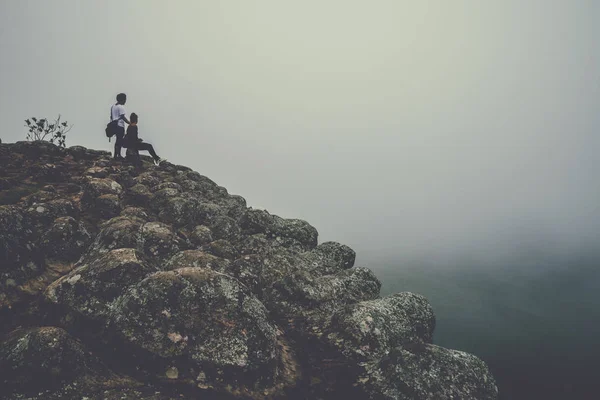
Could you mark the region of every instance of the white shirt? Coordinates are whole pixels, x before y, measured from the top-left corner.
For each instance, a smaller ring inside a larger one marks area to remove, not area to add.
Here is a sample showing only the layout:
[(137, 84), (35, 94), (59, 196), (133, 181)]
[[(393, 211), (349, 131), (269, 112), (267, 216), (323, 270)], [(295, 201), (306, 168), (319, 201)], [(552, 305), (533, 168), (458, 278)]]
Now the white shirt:
[[(124, 106), (120, 104), (116, 104), (111, 107), (111, 121), (114, 120), (119, 119), (121, 115), (125, 115), (126, 113)], [(125, 121), (121, 119), (118, 122), (118, 126), (124, 128), (125, 126)]]

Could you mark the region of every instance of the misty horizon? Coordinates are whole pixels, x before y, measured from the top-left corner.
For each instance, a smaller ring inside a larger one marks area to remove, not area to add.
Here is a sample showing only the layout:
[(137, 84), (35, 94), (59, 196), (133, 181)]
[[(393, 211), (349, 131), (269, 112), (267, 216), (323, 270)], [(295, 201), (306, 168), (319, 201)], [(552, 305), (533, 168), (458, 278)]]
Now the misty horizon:
[[(524, 276), (554, 285), (554, 274), (576, 271), (580, 254), (594, 255), (600, 231), (600, 185), (596, 183), (600, 162), (600, 49), (598, 45), (600, 4), (587, 1), (507, 1), (494, 3), (377, 1), (373, 2), (312, 1), (297, 3), (262, 0), (250, 3), (194, 1), (127, 1), (81, 2), (62, 0), (45, 3), (23, 0), (0, 3), (0, 88), (1, 139), (4, 143), (25, 140), (24, 120), (33, 116), (53, 118), (59, 115), (74, 125), (66, 144), (113, 151), (103, 131), (117, 92), (127, 93), (126, 111), (138, 113), (140, 135), (172, 163), (186, 165), (246, 199), (248, 206), (265, 209), (282, 217), (305, 219), (319, 231), (319, 241), (338, 241), (357, 251), (357, 264), (372, 268), (388, 288), (435, 293), (437, 287), (424, 281), (477, 271), (479, 278), (502, 285), (515, 283)], [(470, 309), (442, 307), (442, 320), (449, 321), (449, 312), (468, 314)], [(412, 279), (415, 289), (402, 284), (402, 272)], [(434, 299), (434, 310), (439, 313), (441, 299)]]

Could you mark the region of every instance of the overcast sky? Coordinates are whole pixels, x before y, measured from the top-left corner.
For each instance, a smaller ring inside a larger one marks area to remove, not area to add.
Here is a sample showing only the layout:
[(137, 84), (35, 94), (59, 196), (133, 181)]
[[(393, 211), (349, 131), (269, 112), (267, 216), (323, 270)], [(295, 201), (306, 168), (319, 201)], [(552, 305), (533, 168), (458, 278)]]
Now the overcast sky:
[(500, 258), (531, 245), (566, 252), (586, 243), (597, 243), (600, 231), (600, 113), (600, 2), (589, 0), (418, 1), (282, 0), (224, 1), (162, 1), (0, 0), (0, 137), (5, 143), (25, 139), (24, 119), (33, 116), (53, 117), (59, 114), (75, 125), (66, 144), (111, 150), (103, 131), (116, 93), (128, 93), (127, 111), (140, 114), (140, 136), (154, 144), (159, 154), (175, 163), (187, 165), (247, 199), (248, 204), (285, 217), (306, 219), (319, 230), (321, 240), (336, 240), (352, 246), (366, 265), (378, 254), (398, 265), (422, 258), (439, 262), (467, 254), (473, 259)]

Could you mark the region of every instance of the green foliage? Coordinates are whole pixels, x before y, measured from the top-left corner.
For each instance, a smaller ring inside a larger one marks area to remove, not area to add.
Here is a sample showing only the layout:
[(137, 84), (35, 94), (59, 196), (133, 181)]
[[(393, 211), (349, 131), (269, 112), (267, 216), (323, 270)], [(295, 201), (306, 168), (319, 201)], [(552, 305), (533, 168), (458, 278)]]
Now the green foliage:
[(71, 124), (70, 127), (66, 121), (62, 122), (60, 120), (61, 116), (59, 115), (57, 119), (51, 124), (45, 117), (40, 119), (34, 117), (25, 120), (28, 131), (27, 136), (27, 140), (31, 141), (40, 140), (47, 140), (51, 143), (56, 144), (61, 147), (65, 147), (66, 134), (71, 130), (72, 126)]

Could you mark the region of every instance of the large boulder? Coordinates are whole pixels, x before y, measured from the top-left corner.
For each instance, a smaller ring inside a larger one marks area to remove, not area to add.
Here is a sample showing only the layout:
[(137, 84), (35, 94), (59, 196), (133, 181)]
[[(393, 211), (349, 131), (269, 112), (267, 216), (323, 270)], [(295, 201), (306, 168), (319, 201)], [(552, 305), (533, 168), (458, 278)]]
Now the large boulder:
[(266, 210), (248, 209), (241, 219), (241, 226), (246, 234), (252, 234), (263, 233), (271, 237), (277, 237), (281, 240), (289, 242), (290, 245), (297, 244), (308, 250), (314, 248), (317, 244), (318, 234), (317, 230), (305, 221), (297, 219), (285, 219), (278, 216), (269, 214)]
[(209, 227), (202, 225), (197, 225), (191, 232), (189, 236), (190, 240), (195, 246), (200, 247), (213, 241), (213, 236), (211, 231)]
[(89, 204), (93, 203), (94, 199), (99, 196), (107, 194), (114, 195), (118, 196), (122, 194), (123, 190), (122, 186), (117, 182), (113, 180), (106, 178), (89, 178), (85, 184), (83, 190), (82, 201)]
[(108, 316), (113, 306), (113, 302), (127, 291), (129, 287), (138, 283), (149, 274), (157, 271), (157, 268), (150, 264), (140, 252), (130, 248), (123, 248), (110, 251), (104, 255), (88, 263), (81, 265), (51, 284), (46, 291), (46, 296), (48, 300), (86, 317), (104, 323), (108, 323)]
[[(327, 275), (314, 279), (307, 274), (299, 273), (285, 278), (275, 283), (267, 292), (265, 304), (280, 320), (294, 323), (294, 329), (300, 329), (304, 332), (311, 334), (319, 330), (330, 319), (332, 314), (346, 306), (363, 301), (378, 299), (381, 284), (370, 269), (358, 267), (342, 271), (334, 275)], [(306, 325), (298, 326), (298, 324), (310, 324), (310, 327)]]
[(139, 247), (147, 256), (156, 258), (162, 261), (168, 259), (179, 251), (187, 249), (191, 247), (189, 243), (168, 225), (158, 222), (148, 222), (141, 227)]
[(431, 343), (435, 326), (435, 318), (431, 305), (423, 296), (408, 292), (403, 292), (379, 299), (364, 301), (339, 309), (332, 315), (330, 324), (325, 335), (325, 340), (340, 350), (346, 357), (359, 361), (383, 357), (396, 347), (418, 343)]
[(366, 399), (413, 400), (446, 399), (491, 400), (498, 399), (498, 389), (494, 379), (485, 363), (475, 356), (461, 351), (447, 349), (430, 344), (416, 344), (416, 345), (393, 348), (388, 355), (377, 362), (367, 364), (364, 371), (356, 380), (357, 389), (361, 392), (361, 397)]
[(92, 237), (86, 228), (84, 223), (78, 221), (71, 216), (57, 218), (49, 229), (40, 237), (40, 245), (46, 257), (49, 261), (70, 262), (74, 262), (78, 260), (92, 241)]
[(175, 254), (193, 246), (177, 231), (172, 229), (169, 225), (159, 222), (143, 220), (144, 216), (139, 210), (129, 209), (128, 215), (113, 218), (104, 223), (89, 250), (84, 256), (85, 261), (92, 260), (109, 251), (120, 248), (136, 248), (146, 256), (154, 258), (159, 262), (163, 262)]
[(205, 268), (188, 267), (171, 271), (157, 272), (144, 279), (119, 298), (113, 307), (111, 317), (122, 339), (139, 352), (139, 367), (147, 370), (160, 379), (182, 379), (195, 382), (198, 387), (231, 393), (243, 391), (268, 394), (279, 389), (294, 371), (286, 366), (290, 357), (281, 350), (282, 340), (275, 325), (269, 320), (267, 310), (248, 290), (231, 277)]

